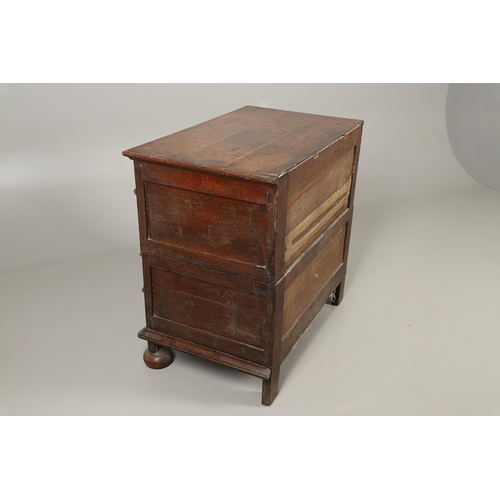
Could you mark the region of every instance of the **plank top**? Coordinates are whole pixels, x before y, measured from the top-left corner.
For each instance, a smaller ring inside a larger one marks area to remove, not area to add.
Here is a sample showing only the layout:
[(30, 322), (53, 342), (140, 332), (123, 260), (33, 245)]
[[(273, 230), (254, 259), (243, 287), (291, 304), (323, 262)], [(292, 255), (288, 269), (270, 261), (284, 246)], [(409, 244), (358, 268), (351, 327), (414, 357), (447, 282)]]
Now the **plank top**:
[(250, 106), (247, 106), (197, 125), (136, 147), (123, 152), (123, 155), (133, 159), (180, 166), (187, 166), (196, 170), (207, 171), (257, 180), (273, 181), (324, 148), (362, 125), (364, 121)]

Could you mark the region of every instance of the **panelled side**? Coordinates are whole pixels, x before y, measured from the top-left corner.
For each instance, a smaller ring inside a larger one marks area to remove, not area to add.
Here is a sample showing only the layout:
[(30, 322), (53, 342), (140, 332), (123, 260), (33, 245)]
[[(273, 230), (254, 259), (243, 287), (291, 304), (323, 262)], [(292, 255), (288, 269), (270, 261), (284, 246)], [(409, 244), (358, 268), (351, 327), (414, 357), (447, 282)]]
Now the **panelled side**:
[(228, 178), (212, 174), (202, 174), (177, 167), (141, 162), (143, 175), (146, 219), (146, 231), (145, 252), (151, 255), (163, 256), (263, 281), (271, 281), (273, 252), (271, 241), (268, 206), (274, 190), (271, 185)]
[(269, 337), (274, 329), (274, 314), (270, 314), (270, 306), (274, 311), (274, 295), (270, 281), (274, 272), (276, 240), (276, 186), (199, 173), (168, 166), (136, 161), (136, 175), (145, 288), (147, 327), (140, 337), (200, 356), (264, 377), (269, 377), (271, 360), (266, 352)]
[(318, 153), (309, 160), (290, 172), (285, 244), (284, 309), (282, 336), (282, 360), (286, 356), (303, 332), (319, 311), (330, 293), (339, 285), (344, 275), (344, 264), (350, 219), (352, 215), (350, 205), (352, 198), (356, 151), (361, 131), (356, 129)]
[(261, 282), (257, 283), (214, 270), (204, 270), (192, 265), (178, 266), (176, 261), (162, 258), (145, 256), (151, 274), (152, 314), (147, 320), (148, 327), (176, 339), (244, 359), (260, 365), (265, 365), (264, 348), (267, 324), (267, 300), (269, 285)]
[(355, 148), (354, 136), (350, 134), (332, 144), (298, 167), (290, 173), (288, 204), (288, 211), (286, 225), (285, 256), (285, 269), (289, 267), (322, 233), (326, 228), (346, 210), (351, 188)]

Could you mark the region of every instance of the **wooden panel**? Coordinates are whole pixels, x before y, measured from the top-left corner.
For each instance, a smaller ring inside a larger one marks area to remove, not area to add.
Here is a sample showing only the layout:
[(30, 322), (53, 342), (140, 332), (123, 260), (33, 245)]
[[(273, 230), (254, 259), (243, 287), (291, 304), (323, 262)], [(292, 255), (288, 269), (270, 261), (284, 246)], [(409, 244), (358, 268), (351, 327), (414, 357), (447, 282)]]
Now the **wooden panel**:
[(344, 184), (341, 179), (347, 180), (347, 178), (353, 171), (353, 160), (354, 150), (360, 135), (360, 126), (351, 132), (340, 138), (292, 170), (290, 172), (289, 205), (292, 205), (298, 198), (315, 184), (316, 184), (319, 178), (323, 177), (332, 166), (344, 173), (339, 180), (340, 184)]
[(334, 193), (343, 187), (350, 178), (353, 170), (353, 165), (354, 149), (349, 151), (323, 171), (308, 182), (307, 189), (302, 189), (299, 193), (295, 187), (294, 194), (288, 201), (289, 213), (287, 220), (287, 233), (291, 230), (306, 217), (313, 212), (326, 200)]
[(282, 137), (297, 128), (297, 124), (290, 120), (286, 121), (278, 114), (276, 117), (260, 124), (258, 128), (251, 128), (235, 134), (218, 142), (196, 151), (188, 153), (181, 158), (181, 161), (185, 161), (188, 163), (199, 161), (200, 158), (205, 158), (212, 165), (220, 168), (235, 162), (236, 159), (251, 155), (256, 150)]
[[(236, 171), (262, 171), (275, 176), (307, 159), (311, 154), (319, 150), (342, 135), (337, 129), (331, 129), (331, 119), (327, 117), (296, 113), (291, 117), (286, 115), (285, 131), (273, 137), (268, 137), (246, 154), (234, 159), (226, 166)], [(274, 163), (274, 168), (271, 168)]]
[(260, 204), (267, 204), (273, 187), (268, 184), (249, 181), (244, 181), (226, 176), (214, 174), (206, 174), (179, 167), (145, 162), (139, 162), (143, 172), (142, 177), (144, 181), (150, 182), (223, 197)]
[(345, 226), (342, 226), (336, 233), (332, 234), (327, 243), (323, 245), (316, 245), (309, 250), (310, 253), (318, 252), (293, 280), (287, 279), (285, 284), (284, 303), (283, 336), (291, 329), (294, 323), (300, 316), (319, 291), (341, 265), (343, 256), (345, 237)]
[(354, 162), (355, 145), (353, 141), (357, 135), (351, 133), (338, 140), (290, 172), (288, 203), (288, 211), (286, 225), (285, 270), (289, 267), (315, 240), (348, 206)]
[(125, 156), (136, 159), (189, 167), (195, 170), (210, 172), (218, 172), (247, 179), (257, 179), (272, 182), (285, 172), (308, 160), (329, 145), (346, 137), (363, 123), (359, 120), (354, 120), (248, 106), (218, 118), (123, 152)]
[(213, 255), (209, 253), (191, 250), (185, 247), (179, 247), (158, 242), (151, 240), (147, 240), (143, 253), (153, 257), (166, 258), (184, 263), (192, 264), (197, 266), (210, 268), (235, 275), (257, 280), (264, 282), (270, 282), (272, 278), (271, 271), (266, 265), (262, 266)]
[(154, 316), (183, 324), (190, 327), (208, 332), (259, 348), (263, 347), (267, 304), (267, 299), (204, 281), (154, 268), (152, 268), (153, 312)]
[(267, 234), (268, 226), (266, 206), (225, 198), (147, 182), (146, 187), (146, 197), (148, 238), (155, 241), (248, 263), (264, 265), (267, 259)]
[(202, 281), (216, 284), (224, 287), (260, 297), (266, 298), (268, 294), (269, 284), (256, 280), (230, 274), (205, 267), (163, 257), (157, 257), (148, 255), (144, 255), (144, 259), (152, 267), (169, 272), (194, 278)]
[(223, 353), (214, 349), (178, 338), (172, 336), (167, 333), (156, 331), (150, 328), (144, 328), (138, 334), (139, 338), (182, 351), (204, 358), (225, 366), (231, 367), (263, 379), (268, 379), (271, 373), (270, 369), (259, 364), (237, 357)]
[(345, 266), (341, 265), (330, 279), (327, 281), (301, 315), (299, 319), (295, 322), (293, 326), (287, 333), (282, 342), (281, 357), (281, 361), (283, 361), (298, 341), (302, 335), (314, 319), (325, 304), (326, 300), (332, 292), (332, 291), (336, 289), (342, 278)]
[[(242, 108), (166, 136), (128, 150), (122, 153), (131, 158), (139, 158), (165, 160), (177, 160), (188, 154), (223, 140), (247, 129), (259, 126), (266, 121), (286, 112), (250, 106)], [(196, 158), (202, 161), (203, 158)]]
[(315, 259), (317, 255), (335, 236), (339, 232), (341, 228), (346, 226), (351, 219), (352, 213), (350, 209), (346, 209), (325, 231), (314, 243), (314, 244), (305, 251), (293, 264), (286, 272), (282, 280), (286, 282), (286, 287), (297, 278), (308, 265)]
[[(351, 183), (351, 176), (346, 183), (337, 190), (306, 216), (289, 231), (286, 237), (285, 267), (289, 266), (306, 248), (310, 246), (313, 242), (347, 207)], [(312, 204), (316, 204), (316, 198), (307, 198)], [(304, 194), (309, 195), (311, 189)], [(296, 201), (297, 204), (303, 197)]]
[(199, 329), (180, 323), (166, 319), (157, 317), (153, 317), (151, 324), (147, 326), (154, 330), (168, 334), (172, 337), (183, 341), (188, 342), (220, 352), (263, 365), (264, 355), (264, 350), (242, 343), (238, 342), (232, 339)]

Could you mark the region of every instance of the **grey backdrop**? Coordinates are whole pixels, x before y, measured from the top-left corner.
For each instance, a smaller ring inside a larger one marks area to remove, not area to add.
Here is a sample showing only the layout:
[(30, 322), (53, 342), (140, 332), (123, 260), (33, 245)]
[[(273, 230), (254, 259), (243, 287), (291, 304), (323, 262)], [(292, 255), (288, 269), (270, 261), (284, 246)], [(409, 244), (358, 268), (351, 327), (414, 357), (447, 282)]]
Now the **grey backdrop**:
[[(500, 292), (499, 225), (500, 193), (477, 182), (460, 166), (450, 146), (446, 126), (447, 84), (409, 85), (0, 85), (0, 414), (19, 415), (500, 415), (500, 338), (498, 334), (498, 299)], [(141, 359), (146, 344), (135, 335), (144, 325), (144, 302), (132, 162), (120, 154), (126, 149), (244, 105), (250, 104), (365, 119), (345, 298), (340, 308), (323, 308), (309, 330), (282, 364), (280, 394), (271, 407), (261, 406), (261, 380), (180, 352), (172, 366), (161, 371), (148, 370)]]
[(500, 84), (450, 84), (448, 94), (446, 111), (447, 125), (450, 143), (457, 158), (466, 171), (476, 180), (487, 186), (500, 190)]
[(120, 154), (123, 150), (187, 127), (248, 104), (365, 120), (357, 193), (357, 208), (436, 196), (466, 188), (471, 182), (453, 154), (447, 136), (445, 114), (447, 84), (161, 84), (2, 84), (0, 88), (0, 232), (2, 240), (0, 248), (0, 270), (13, 269), (59, 260), (138, 248), (137, 219), (131, 161)]

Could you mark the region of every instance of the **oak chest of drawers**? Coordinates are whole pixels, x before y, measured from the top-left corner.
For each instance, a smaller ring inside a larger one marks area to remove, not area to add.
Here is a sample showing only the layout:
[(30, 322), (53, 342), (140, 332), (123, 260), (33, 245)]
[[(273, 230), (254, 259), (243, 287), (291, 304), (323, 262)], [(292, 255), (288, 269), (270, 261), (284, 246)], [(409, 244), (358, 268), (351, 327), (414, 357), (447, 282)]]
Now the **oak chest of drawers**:
[(172, 348), (205, 358), (261, 378), (263, 382), (262, 403), (270, 406), (278, 392), (280, 365), (325, 303), (339, 304), (343, 297), (356, 176), (363, 121), (247, 106), (201, 124), (125, 151), (124, 155), (134, 160), (141, 252), (143, 264), (146, 324), (139, 337), (149, 342), (143, 359), (150, 368), (163, 368), (173, 361)]

